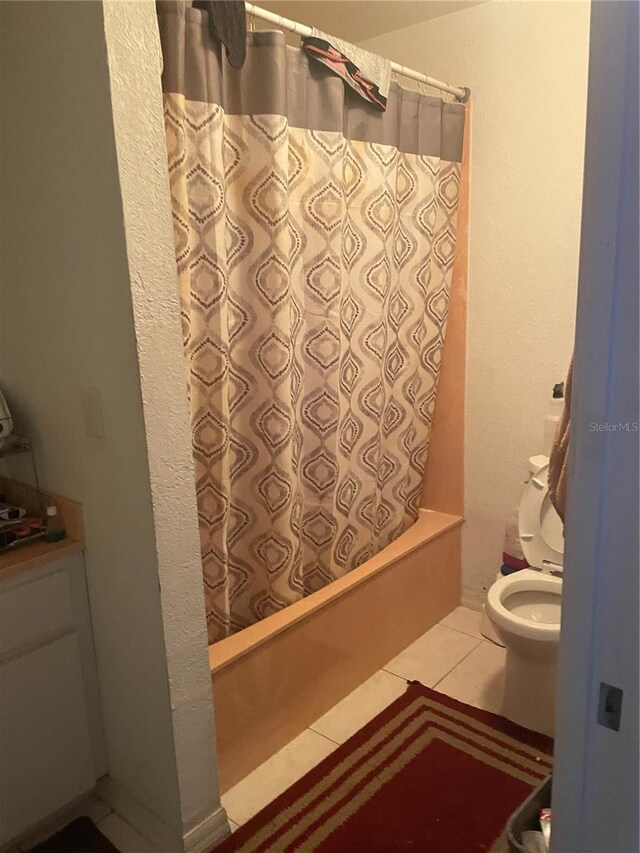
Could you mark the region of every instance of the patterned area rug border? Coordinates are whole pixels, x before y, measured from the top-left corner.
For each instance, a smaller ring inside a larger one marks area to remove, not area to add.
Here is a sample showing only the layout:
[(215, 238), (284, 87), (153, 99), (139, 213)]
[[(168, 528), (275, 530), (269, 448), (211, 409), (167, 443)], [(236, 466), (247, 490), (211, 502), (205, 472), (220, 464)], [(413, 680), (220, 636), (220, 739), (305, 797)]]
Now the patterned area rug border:
[[(218, 849), (219, 853), (269, 851), (329, 849), (323, 846), (333, 831), (364, 807), (381, 785), (394, 779), (418, 756), (435, 742), (463, 753), (478, 764), (511, 777), (520, 786), (536, 787), (551, 771), (553, 742), (550, 738), (523, 728), (498, 715), (466, 705), (414, 681), (408, 683), (407, 691), (328, 757), (242, 827)], [(495, 845), (473, 849), (498, 850)]]

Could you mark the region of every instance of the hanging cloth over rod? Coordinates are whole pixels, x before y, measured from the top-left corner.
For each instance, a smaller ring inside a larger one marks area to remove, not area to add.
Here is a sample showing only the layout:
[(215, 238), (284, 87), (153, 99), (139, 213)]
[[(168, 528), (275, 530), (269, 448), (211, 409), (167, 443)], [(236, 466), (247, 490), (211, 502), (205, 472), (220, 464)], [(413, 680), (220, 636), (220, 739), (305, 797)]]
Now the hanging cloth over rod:
[(225, 46), (227, 58), (233, 68), (239, 69), (243, 67), (246, 54), (246, 20), (244, 4), (241, 0), (193, 0), (193, 7), (208, 12), (209, 26), (213, 39), (222, 42)]
[(309, 56), (327, 66), (339, 76), (364, 99), (383, 112), (386, 108), (391, 72), (391, 65), (389, 61), (349, 43), (314, 29), (312, 37), (302, 36), (302, 47)]
[[(391, 61), (391, 71), (437, 89), (447, 92), (455, 96), (458, 101), (465, 103), (472, 93), (468, 87), (457, 87), (424, 74), (397, 63)], [(262, 8), (250, 2), (245, 2), (246, 13), (255, 17), (305, 37), (312, 36), (314, 32), (312, 28), (299, 23)]]

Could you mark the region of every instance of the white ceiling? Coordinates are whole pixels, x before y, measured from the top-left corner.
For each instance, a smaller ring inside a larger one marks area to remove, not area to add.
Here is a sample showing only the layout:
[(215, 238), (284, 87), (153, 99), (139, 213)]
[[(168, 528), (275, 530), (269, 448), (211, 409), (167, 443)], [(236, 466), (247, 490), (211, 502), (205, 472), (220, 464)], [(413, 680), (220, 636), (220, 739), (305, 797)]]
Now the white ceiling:
[(482, 0), (256, 0), (258, 5), (301, 23), (308, 25), (355, 43), (363, 41), (377, 35), (406, 27), (486, 1)]

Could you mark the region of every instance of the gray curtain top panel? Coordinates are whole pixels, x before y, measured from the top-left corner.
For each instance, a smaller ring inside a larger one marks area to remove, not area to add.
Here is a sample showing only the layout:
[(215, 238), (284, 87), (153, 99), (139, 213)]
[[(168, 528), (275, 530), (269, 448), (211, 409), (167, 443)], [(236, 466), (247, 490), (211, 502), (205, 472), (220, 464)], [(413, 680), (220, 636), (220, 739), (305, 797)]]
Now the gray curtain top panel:
[(301, 49), (288, 46), (284, 32), (260, 31), (247, 34), (247, 56), (242, 70), (232, 68), (225, 57), (223, 47), (212, 39), (208, 26), (207, 13), (177, 0), (157, 2), (158, 18), (164, 65), (161, 87), (165, 93), (182, 94), (189, 100), (220, 105), (228, 115), (283, 115), (292, 126), (316, 130), (342, 132), (347, 139), (394, 146), (403, 152), (437, 157), (449, 161), (461, 161), (465, 115), (464, 104), (451, 103), (391, 84), (386, 112), (378, 111), (343, 83), (342, 79), (320, 63), (312, 60)]

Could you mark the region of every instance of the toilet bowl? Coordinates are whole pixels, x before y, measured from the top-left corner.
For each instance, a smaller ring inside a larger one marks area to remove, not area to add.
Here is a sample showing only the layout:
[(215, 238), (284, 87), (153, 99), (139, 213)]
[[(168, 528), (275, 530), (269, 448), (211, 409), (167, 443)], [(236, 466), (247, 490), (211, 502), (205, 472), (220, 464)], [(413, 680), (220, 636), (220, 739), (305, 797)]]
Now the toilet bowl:
[(519, 509), (519, 531), (524, 554), (531, 567), (499, 579), (489, 588), (486, 605), (486, 613), (499, 639), (507, 649), (503, 714), (513, 722), (552, 736), (554, 727), (555, 686), (561, 617), (563, 538), (562, 523), (550, 501), (547, 482), (548, 457), (538, 456), (529, 460), (530, 476)]

